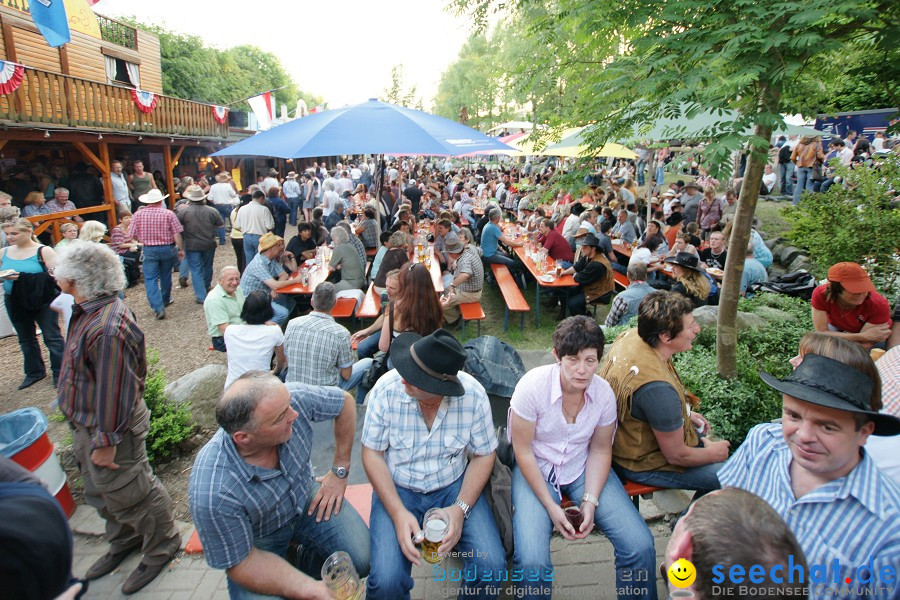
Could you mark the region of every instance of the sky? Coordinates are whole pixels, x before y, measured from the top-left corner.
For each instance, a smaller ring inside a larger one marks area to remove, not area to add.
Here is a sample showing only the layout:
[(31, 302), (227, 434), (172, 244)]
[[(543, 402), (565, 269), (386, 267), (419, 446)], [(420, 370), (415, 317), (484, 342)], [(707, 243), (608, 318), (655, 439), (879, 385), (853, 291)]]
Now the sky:
[(113, 18), (132, 15), (145, 22), (151, 22), (176, 32), (201, 36), (208, 45), (222, 49), (243, 44), (252, 44), (277, 55), (299, 88), (324, 98), (331, 108), (362, 102), (374, 97), (384, 97), (384, 90), (389, 87), (391, 67), (396, 64), (403, 65), (405, 82), (415, 86), (426, 110), (431, 107), (442, 73), (454, 60), (473, 28), (465, 17), (457, 17), (445, 12), (445, 0), (341, 0), (337, 2), (317, 2), (278, 0), (255, 0), (251, 2), (224, 0), (201, 2), (194, 0), (100, 0), (94, 7), (95, 12)]

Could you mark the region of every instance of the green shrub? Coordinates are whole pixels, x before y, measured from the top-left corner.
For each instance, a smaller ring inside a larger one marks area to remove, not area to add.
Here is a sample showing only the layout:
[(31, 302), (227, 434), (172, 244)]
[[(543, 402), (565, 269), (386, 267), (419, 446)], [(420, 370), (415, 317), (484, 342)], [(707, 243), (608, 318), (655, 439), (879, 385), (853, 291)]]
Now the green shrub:
[(146, 441), (148, 457), (151, 464), (156, 464), (172, 457), (179, 444), (189, 436), (192, 430), (190, 409), (188, 405), (169, 402), (164, 391), (167, 381), (164, 370), (158, 366), (159, 356), (155, 350), (149, 350), (148, 355), (148, 370), (143, 398), (151, 414), (148, 436)]

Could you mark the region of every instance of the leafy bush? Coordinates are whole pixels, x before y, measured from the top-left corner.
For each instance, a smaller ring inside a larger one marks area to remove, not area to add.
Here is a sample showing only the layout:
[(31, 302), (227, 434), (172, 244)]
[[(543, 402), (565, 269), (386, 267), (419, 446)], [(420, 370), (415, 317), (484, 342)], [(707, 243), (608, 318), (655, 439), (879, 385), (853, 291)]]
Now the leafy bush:
[(900, 157), (893, 154), (881, 160), (874, 168), (860, 166), (852, 170), (841, 166), (836, 170), (844, 179), (844, 184), (835, 184), (825, 193), (805, 193), (798, 206), (786, 209), (785, 216), (792, 225), (787, 237), (796, 245), (808, 250), (818, 277), (824, 277), (829, 267), (838, 262), (863, 262), (880, 290), (891, 297), (900, 285), (900, 261), (896, 255), (900, 241), (900, 211), (890, 202), (900, 189)]
[(193, 428), (190, 423), (191, 415), (188, 405), (169, 402), (164, 391), (167, 381), (164, 370), (158, 366), (159, 356), (155, 350), (149, 350), (148, 355), (148, 371), (143, 398), (151, 414), (149, 431), (146, 442), (148, 457), (151, 464), (162, 462), (172, 456), (180, 443), (190, 435)]

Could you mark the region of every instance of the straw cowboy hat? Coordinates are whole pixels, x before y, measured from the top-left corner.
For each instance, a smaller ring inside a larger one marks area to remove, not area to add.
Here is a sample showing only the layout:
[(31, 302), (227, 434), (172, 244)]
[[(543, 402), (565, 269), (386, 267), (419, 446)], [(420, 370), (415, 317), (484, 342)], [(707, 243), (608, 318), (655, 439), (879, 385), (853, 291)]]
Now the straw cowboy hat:
[(138, 199), (140, 203), (147, 204), (154, 204), (163, 201), (164, 199), (168, 198), (169, 194), (163, 195), (159, 189), (154, 188), (145, 194), (141, 195)]
[(223, 171), (215, 175), (215, 180), (220, 183), (228, 182), (229, 178), (230, 178), (228, 173)]
[(200, 186), (193, 185), (188, 187), (183, 191), (182, 197), (192, 202), (201, 202), (207, 198), (208, 194), (204, 193)]

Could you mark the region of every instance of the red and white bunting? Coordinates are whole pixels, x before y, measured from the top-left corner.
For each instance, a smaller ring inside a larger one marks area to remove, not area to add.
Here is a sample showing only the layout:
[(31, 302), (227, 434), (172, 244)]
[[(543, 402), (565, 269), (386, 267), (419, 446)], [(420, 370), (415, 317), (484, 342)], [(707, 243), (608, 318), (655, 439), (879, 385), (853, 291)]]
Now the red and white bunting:
[(18, 89), (24, 79), (24, 72), (25, 68), (23, 65), (7, 61), (0, 61), (0, 94), (9, 95)]
[(134, 101), (140, 111), (146, 114), (151, 113), (157, 105), (158, 101), (156, 94), (147, 91), (132, 89), (131, 94)]
[(221, 106), (212, 106), (211, 108), (215, 119), (217, 123), (221, 124), (225, 124), (227, 118), (228, 112), (228, 108)]

